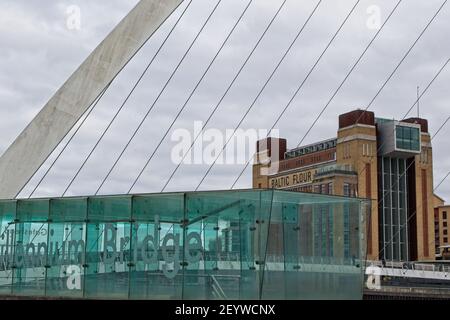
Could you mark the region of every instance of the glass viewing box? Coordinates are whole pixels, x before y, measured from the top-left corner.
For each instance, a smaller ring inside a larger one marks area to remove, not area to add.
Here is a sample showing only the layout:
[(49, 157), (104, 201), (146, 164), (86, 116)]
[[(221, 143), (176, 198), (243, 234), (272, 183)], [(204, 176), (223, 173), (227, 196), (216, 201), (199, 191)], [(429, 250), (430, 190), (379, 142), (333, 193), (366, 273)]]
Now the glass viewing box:
[(14, 200), (0, 201), (0, 296), (102, 299), (362, 299), (366, 237), (366, 220), (370, 210), (369, 200), (274, 190), (240, 190), (115, 196)]

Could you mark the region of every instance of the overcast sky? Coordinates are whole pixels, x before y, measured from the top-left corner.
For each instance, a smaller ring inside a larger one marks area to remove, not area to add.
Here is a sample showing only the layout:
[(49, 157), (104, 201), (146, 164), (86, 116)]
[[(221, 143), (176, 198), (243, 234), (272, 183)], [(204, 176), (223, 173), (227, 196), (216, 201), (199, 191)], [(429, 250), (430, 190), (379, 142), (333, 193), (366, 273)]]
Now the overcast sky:
[[(49, 0), (45, 1), (1, 0), (0, 8), (0, 153), (4, 151), (64, 82), (114, 27), (136, 4), (138, 0)], [(125, 193), (212, 59), (249, 0), (223, 0), (209, 23), (152, 111), (148, 119), (100, 193)], [(444, 0), (404, 0), (356, 69), (305, 140), (305, 144), (336, 136), (339, 114), (358, 108), (365, 108)], [(217, 1), (213, 0), (194, 0), (172, 35), (119, 117), (69, 191), (67, 195), (85, 195), (94, 193), (105, 175), (199, 30)], [(376, 32), (370, 23), (375, 16), (367, 10), (376, 5), (380, 10), (382, 23), (397, 2), (392, 0), (361, 0), (359, 6), (294, 101), (277, 127), (281, 136), (288, 139), (288, 147), (295, 147)], [(292, 50), (243, 124), (242, 128), (269, 129), (349, 11), (357, 0), (324, 0)], [(207, 127), (222, 130), (234, 128), (316, 4), (318, 0), (289, 0)], [(166, 22), (115, 81), (38, 190), (35, 196), (57, 196), (61, 194), (143, 70), (184, 8), (185, 3)], [(174, 127), (193, 131), (194, 121), (205, 121), (280, 5), (282, 0), (255, 0)], [(402, 118), (415, 101), (417, 86), (425, 87), (450, 56), (450, 5), (446, 5), (420, 41), (370, 108), (379, 117)], [(421, 116), (428, 119), (432, 136), (450, 114), (449, 97), (450, 69), (449, 65), (421, 100)], [(169, 135), (132, 192), (158, 192), (176, 165), (169, 159), (174, 144)], [(437, 185), (450, 170), (449, 123), (434, 140), (434, 180)], [(228, 189), (243, 165), (216, 165), (200, 189)], [(183, 165), (167, 190), (189, 190), (194, 189), (207, 169), (207, 165)], [(73, 28), (68, 10), (74, 4), (81, 10), (80, 28)], [(50, 163), (45, 164), (21, 195), (27, 196)], [(450, 200), (450, 177), (436, 192)], [(251, 172), (250, 167), (237, 187), (251, 187)]]

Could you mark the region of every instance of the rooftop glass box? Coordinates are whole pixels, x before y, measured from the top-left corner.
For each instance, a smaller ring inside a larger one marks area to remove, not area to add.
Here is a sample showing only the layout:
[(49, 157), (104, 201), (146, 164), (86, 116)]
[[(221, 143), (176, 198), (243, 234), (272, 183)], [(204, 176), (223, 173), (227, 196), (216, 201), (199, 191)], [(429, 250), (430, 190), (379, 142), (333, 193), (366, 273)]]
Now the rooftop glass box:
[(400, 158), (409, 158), (421, 153), (421, 128), (420, 124), (401, 122), (393, 120), (377, 119), (377, 126), (381, 155)]

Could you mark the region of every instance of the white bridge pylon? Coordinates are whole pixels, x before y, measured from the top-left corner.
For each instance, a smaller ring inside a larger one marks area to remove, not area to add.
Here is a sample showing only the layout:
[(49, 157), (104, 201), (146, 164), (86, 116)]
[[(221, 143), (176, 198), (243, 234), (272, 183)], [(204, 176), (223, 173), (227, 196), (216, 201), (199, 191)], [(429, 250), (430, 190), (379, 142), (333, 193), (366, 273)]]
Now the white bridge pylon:
[(107, 86), (120, 72), (128, 62), (162, 24), (184, 0), (141, 0), (134, 8), (115, 28), (88, 57), (55, 94), (0, 158), (0, 199), (14, 199), (22, 189), (96, 99)]

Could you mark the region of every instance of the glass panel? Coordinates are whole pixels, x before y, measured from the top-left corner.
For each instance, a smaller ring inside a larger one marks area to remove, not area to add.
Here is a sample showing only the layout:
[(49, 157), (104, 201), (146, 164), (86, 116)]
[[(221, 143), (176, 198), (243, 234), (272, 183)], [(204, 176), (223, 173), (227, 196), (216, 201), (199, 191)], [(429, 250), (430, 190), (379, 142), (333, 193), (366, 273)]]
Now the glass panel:
[(14, 258), (13, 273), (13, 294), (27, 296), (45, 296), (46, 263), (47, 253), (49, 207), (50, 200), (21, 200), (17, 205)]
[[(292, 229), (292, 222), (296, 224), (295, 214), (287, 218), (292, 221), (285, 221), (283, 214), (283, 206), (286, 205), (275, 200), (270, 209), (270, 216), (268, 220), (268, 233), (265, 257), (264, 260), (263, 288), (262, 299), (286, 299), (286, 287), (289, 287), (289, 283), (285, 277), (286, 268), (285, 270), (286, 255), (284, 243), (284, 229), (290, 226)], [(286, 272), (293, 273), (297, 273), (296, 269), (292, 269)], [(291, 241), (296, 242), (296, 236), (289, 240)]]
[(14, 253), (14, 239), (16, 226), (14, 222), (16, 215), (16, 201), (5, 201), (0, 203), (0, 217), (1, 221), (0, 238), (0, 278), (0, 294), (9, 295), (12, 293), (12, 282), (13, 274), (12, 270)]
[(133, 234), (132, 241), (133, 263), (130, 276), (130, 298), (135, 299), (181, 299), (183, 291), (183, 277), (181, 267), (180, 251), (182, 252), (183, 231), (181, 227), (184, 219), (184, 194), (164, 194), (162, 195), (145, 195), (133, 197)]
[(416, 128), (401, 126), (396, 126), (396, 145), (397, 149), (400, 149), (416, 151), (420, 151), (420, 129)]
[[(247, 199), (243, 203), (242, 210), (240, 213), (240, 233), (239, 231), (241, 251), (240, 253), (241, 267), (241, 271), (239, 285), (239, 299), (258, 299), (260, 288), (258, 276), (259, 272), (255, 263), (256, 259), (257, 246), (256, 246), (258, 235), (258, 225), (256, 221), (257, 211), (260, 207), (260, 201)], [(260, 197), (261, 193), (257, 195)]]
[[(184, 299), (239, 299), (240, 295), (241, 273), (241, 254), (248, 255), (249, 247), (249, 228), (247, 223), (241, 223), (240, 218), (245, 201), (236, 194), (232, 198), (222, 197), (216, 194), (210, 196), (205, 199), (199, 194), (187, 195), (188, 211), (187, 209), (187, 218), (189, 225), (185, 233), (186, 244), (185, 253), (185, 272)], [(210, 289), (203, 292), (197, 289), (202, 286)], [(250, 200), (249, 204), (255, 205), (255, 202)]]
[(46, 290), (46, 295), (54, 297), (66, 297), (81, 298), (83, 294), (84, 268), (86, 255), (85, 253), (86, 241), (85, 237), (86, 233), (85, 223), (87, 215), (87, 198), (76, 199), (57, 199), (51, 200), (50, 207), (50, 229), (48, 241), (47, 269)]
[(98, 197), (96, 198), (90, 198), (88, 202), (88, 215), (86, 247), (86, 258), (87, 264), (85, 272), (84, 291), (84, 296), (90, 298), (98, 298), (123, 299), (128, 297), (128, 279), (131, 232), (131, 197)]
[(411, 131), (411, 149), (416, 151), (420, 151), (420, 130), (415, 128), (414, 127)]

